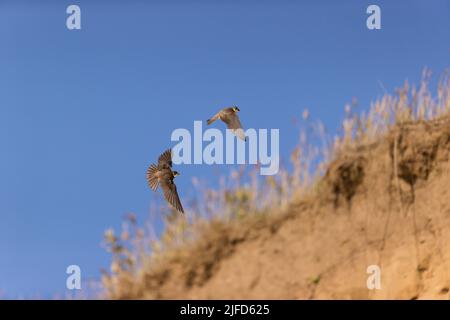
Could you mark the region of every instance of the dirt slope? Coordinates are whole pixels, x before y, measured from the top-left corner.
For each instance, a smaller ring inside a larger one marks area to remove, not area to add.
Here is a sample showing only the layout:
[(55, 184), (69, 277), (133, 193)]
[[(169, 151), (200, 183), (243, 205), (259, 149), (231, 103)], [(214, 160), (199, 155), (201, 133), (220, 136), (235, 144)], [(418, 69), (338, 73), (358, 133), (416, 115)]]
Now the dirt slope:
[[(377, 299), (381, 298), (398, 299), (449, 298), (450, 278), (450, 118), (444, 118), (439, 120), (399, 125), (379, 142), (347, 152), (331, 163), (325, 176), (310, 197), (293, 203), (283, 212), (245, 218), (230, 224), (216, 222), (207, 229), (199, 240), (170, 253), (165, 259), (141, 272), (136, 279), (123, 280), (120, 290), (112, 294), (113, 298), (226, 299)], [(379, 265), (381, 269), (381, 290), (368, 290), (366, 269), (369, 265)]]

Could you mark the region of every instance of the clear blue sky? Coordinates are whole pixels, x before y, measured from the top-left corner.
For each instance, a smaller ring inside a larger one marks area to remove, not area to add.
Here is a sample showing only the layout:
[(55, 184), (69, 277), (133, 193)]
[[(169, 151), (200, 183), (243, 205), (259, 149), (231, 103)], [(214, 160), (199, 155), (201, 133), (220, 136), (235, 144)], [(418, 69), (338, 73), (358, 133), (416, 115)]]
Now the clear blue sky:
[[(280, 128), (281, 154), (286, 157), (298, 138), (291, 124), (292, 117), (299, 116), (305, 107), (309, 108), (314, 119), (321, 119), (331, 131), (337, 129), (343, 116), (343, 106), (356, 96), (362, 108), (384, 92), (379, 82), (390, 92), (406, 79), (417, 83), (424, 67), (430, 67), (436, 77), (449, 66), (450, 44), (450, 1), (444, 1), (206, 1), (99, 1), (0, 1), (0, 289), (4, 297), (51, 297), (65, 292), (66, 267), (71, 264), (79, 264), (84, 277), (98, 278), (100, 268), (108, 268), (109, 256), (100, 246), (103, 231), (109, 227), (119, 227), (123, 216), (134, 211), (142, 222), (154, 200), (144, 178), (147, 165), (171, 144), (170, 135), (173, 129), (183, 127), (191, 128), (194, 120), (205, 120), (224, 105), (239, 104), (243, 125), (255, 128)], [(181, 199), (188, 195), (193, 175), (211, 179), (214, 168), (206, 166), (181, 166), (178, 182)], [(383, 29), (370, 32), (366, 27), (366, 8), (371, 3), (381, 5)], [(66, 6), (77, 3), (82, 9), (82, 31), (66, 30)]]

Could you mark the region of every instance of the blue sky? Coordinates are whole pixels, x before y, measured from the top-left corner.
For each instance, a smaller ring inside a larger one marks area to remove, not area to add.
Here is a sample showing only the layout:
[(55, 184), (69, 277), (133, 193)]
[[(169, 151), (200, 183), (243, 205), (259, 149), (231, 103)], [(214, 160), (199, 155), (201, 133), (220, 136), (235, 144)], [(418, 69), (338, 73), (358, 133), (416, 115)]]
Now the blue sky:
[[(104, 230), (110, 227), (118, 228), (125, 213), (134, 212), (142, 222), (156, 198), (147, 187), (144, 179), (146, 168), (162, 151), (171, 146), (170, 135), (174, 128), (192, 128), (194, 120), (205, 120), (223, 106), (237, 103), (244, 127), (263, 128), (280, 128), (281, 155), (286, 157), (298, 138), (290, 120), (308, 107), (313, 119), (321, 119), (332, 133), (338, 128), (343, 116), (343, 106), (356, 97), (364, 110), (372, 100), (385, 93), (380, 83), (390, 92), (406, 79), (418, 83), (423, 67), (431, 68), (436, 79), (449, 65), (450, 45), (450, 3), (446, 1), (183, 1), (63, 1), (0, 1), (0, 297), (52, 297), (65, 292), (66, 267), (71, 264), (79, 264), (84, 278), (99, 278), (100, 268), (108, 268), (109, 256), (100, 245)], [(178, 188), (182, 199), (189, 195), (192, 175), (202, 177), (215, 184), (214, 167), (202, 166), (179, 166)], [(366, 9), (369, 4), (378, 4), (382, 11), (382, 30), (371, 31), (366, 28)], [(66, 28), (66, 7), (74, 3), (81, 7), (82, 30), (70, 31)]]

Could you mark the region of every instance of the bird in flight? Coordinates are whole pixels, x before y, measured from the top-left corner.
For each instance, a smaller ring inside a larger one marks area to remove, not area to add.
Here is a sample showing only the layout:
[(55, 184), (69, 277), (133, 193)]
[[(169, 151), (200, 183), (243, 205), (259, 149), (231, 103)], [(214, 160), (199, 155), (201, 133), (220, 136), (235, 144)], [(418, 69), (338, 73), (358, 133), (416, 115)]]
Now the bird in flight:
[(163, 191), (164, 196), (167, 202), (175, 208), (178, 212), (184, 213), (184, 212), (177, 190), (176, 186), (174, 182), (174, 178), (180, 174), (176, 171), (172, 171), (172, 153), (170, 148), (163, 153), (159, 156), (157, 165), (151, 164), (148, 168), (146, 174), (146, 178), (149, 186), (154, 192), (158, 187), (160, 185)]
[(211, 118), (207, 120), (207, 125), (211, 124), (215, 121), (219, 119), (223, 121), (227, 126), (227, 128), (231, 130), (237, 137), (245, 141), (247, 140), (243, 129), (237, 114), (240, 110), (236, 105), (232, 107), (228, 107), (221, 110), (215, 115)]

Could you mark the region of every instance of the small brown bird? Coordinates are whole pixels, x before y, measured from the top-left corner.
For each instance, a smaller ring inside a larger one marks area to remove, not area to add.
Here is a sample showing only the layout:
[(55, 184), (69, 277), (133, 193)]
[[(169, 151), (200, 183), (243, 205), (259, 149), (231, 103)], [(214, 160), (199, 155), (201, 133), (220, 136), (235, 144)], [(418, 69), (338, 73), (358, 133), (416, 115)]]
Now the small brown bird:
[(218, 119), (222, 120), (227, 126), (236, 136), (245, 141), (247, 140), (243, 129), (237, 114), (240, 110), (237, 106), (228, 107), (221, 110), (215, 115), (211, 118), (207, 120), (208, 126)]
[(171, 149), (169, 149), (162, 153), (158, 159), (158, 165), (151, 164), (147, 170), (146, 177), (149, 186), (154, 192), (158, 187), (158, 185), (161, 185), (165, 199), (171, 205), (179, 212), (184, 213), (182, 205), (179, 198), (176, 186), (173, 181), (175, 177), (180, 174), (176, 171), (172, 171), (172, 154)]

